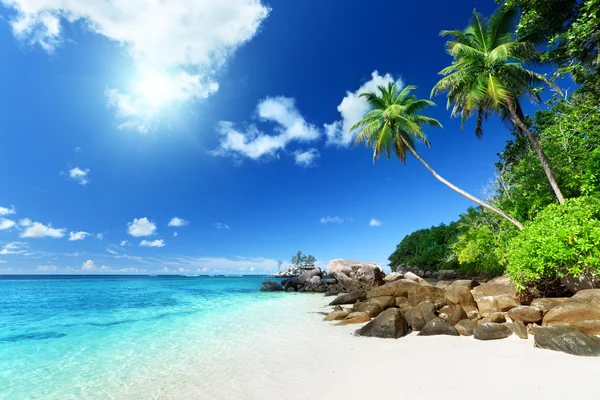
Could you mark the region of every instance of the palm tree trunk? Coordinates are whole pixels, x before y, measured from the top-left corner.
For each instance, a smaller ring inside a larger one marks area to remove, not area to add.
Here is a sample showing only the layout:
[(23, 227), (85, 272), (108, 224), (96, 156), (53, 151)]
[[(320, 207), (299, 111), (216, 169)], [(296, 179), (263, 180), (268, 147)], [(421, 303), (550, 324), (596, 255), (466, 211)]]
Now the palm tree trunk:
[(417, 159), (422, 162), (425, 167), (434, 175), (434, 177), (447, 186), (463, 196), (476, 203), (488, 210), (502, 217), (510, 222), (520, 230), (524, 229), (523, 225), (519, 221), (497, 208), (489, 204), (452, 184), (437, 173), (416, 151), (405, 139), (401, 134), (400, 136), (404, 144)]
[(508, 106), (512, 121), (526, 136), (537, 155), (546, 174), (548, 180), (560, 204), (564, 204), (565, 200), (555, 178), (548, 159), (536, 140), (534, 135), (521, 119), (516, 111), (514, 103), (509, 100)]

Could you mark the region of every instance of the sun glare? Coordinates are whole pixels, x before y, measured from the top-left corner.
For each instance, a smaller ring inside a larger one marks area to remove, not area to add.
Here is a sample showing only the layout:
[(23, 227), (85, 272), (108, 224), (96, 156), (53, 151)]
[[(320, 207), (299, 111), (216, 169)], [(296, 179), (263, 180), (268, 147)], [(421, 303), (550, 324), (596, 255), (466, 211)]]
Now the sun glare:
[(142, 73), (141, 79), (137, 82), (136, 89), (140, 98), (153, 107), (158, 107), (167, 103), (173, 100), (173, 93), (175, 89), (173, 80), (168, 74), (155, 71), (147, 70)]

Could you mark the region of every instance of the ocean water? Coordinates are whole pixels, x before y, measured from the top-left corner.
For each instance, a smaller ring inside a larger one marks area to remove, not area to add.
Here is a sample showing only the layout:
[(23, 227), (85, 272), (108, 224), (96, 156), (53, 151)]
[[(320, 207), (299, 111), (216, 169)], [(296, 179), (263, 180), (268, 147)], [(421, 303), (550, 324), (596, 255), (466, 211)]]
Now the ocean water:
[(257, 290), (265, 277), (135, 277), (131, 276), (95, 277), (0, 277), (0, 399), (146, 399), (205, 398), (206, 389), (216, 381), (230, 385), (227, 374), (235, 374), (237, 348), (247, 348), (259, 339), (271, 334), (269, 324), (288, 307), (292, 307), (294, 295), (279, 293), (262, 293)]

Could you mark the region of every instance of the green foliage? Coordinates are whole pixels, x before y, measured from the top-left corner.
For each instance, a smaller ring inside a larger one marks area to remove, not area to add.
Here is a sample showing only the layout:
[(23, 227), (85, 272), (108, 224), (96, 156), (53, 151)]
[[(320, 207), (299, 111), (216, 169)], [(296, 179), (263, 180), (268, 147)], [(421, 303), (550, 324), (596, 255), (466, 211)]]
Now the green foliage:
[(388, 258), (390, 267), (394, 272), (399, 265), (404, 264), (426, 270), (449, 269), (454, 268), (458, 265), (455, 261), (450, 259), (450, 244), (455, 239), (458, 227), (454, 222), (449, 225), (442, 224), (426, 229), (422, 229), (414, 232), (404, 237), (402, 241), (397, 245), (396, 249)]
[[(304, 255), (302, 251), (298, 251), (297, 254), (292, 257), (291, 261), (292, 265), (296, 268), (305, 268), (314, 267), (316, 262), (317, 261), (315, 257), (311, 255)], [(278, 261), (278, 265), (280, 265), (279, 263)]]
[(575, 199), (570, 199), (563, 205), (552, 204), (542, 210), (526, 228), (510, 241), (508, 248), (508, 272), (519, 289), (523, 289), (542, 280), (550, 280), (570, 275), (577, 277), (582, 275), (600, 277), (600, 199), (591, 197), (583, 197)]

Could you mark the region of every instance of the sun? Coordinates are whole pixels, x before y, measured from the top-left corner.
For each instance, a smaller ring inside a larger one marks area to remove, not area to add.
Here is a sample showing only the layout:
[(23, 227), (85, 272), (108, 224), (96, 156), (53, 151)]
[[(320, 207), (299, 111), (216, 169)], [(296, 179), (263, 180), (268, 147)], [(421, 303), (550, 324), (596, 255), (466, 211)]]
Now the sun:
[(141, 74), (141, 76), (136, 85), (136, 91), (141, 100), (148, 103), (151, 106), (157, 108), (173, 100), (174, 98), (174, 83), (171, 77), (167, 74), (159, 71), (146, 69)]

